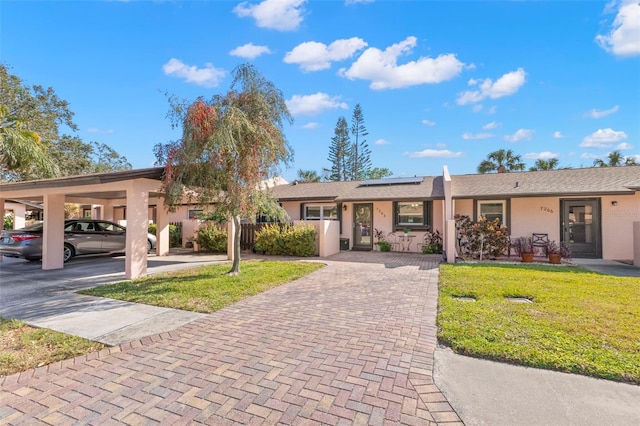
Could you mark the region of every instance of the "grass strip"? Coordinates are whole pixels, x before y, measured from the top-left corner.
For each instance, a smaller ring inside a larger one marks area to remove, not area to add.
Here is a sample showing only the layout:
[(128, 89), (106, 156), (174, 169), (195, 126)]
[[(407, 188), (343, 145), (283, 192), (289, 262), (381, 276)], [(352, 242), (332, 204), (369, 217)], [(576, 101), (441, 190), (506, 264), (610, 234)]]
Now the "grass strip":
[(83, 291), (80, 293), (151, 305), (207, 313), (212, 313), (247, 297), (255, 295), (306, 275), (324, 266), (323, 264), (315, 262), (291, 261), (254, 260), (242, 262), (240, 275), (228, 276), (229, 264), (216, 264), (183, 271), (156, 275), (135, 280), (106, 285)]

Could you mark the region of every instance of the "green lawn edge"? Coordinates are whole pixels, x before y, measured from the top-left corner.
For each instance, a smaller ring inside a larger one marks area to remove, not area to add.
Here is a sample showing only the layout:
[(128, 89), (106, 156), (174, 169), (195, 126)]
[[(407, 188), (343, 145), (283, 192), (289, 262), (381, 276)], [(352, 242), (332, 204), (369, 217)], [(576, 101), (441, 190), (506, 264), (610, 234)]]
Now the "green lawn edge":
[(208, 265), (176, 272), (165, 273), (123, 282), (105, 285), (91, 289), (80, 291), (81, 294), (97, 296), (163, 307), (206, 313), (212, 313), (246, 298), (295, 280), (324, 267), (324, 263), (309, 261), (275, 260), (249, 260), (241, 262), (241, 273), (235, 276), (227, 275), (231, 265), (227, 263)]
[[(614, 277), (591, 272), (580, 268), (564, 266), (489, 264), (440, 265), (439, 298), (437, 321), (439, 343), (460, 354), (525, 366), (559, 371), (636, 384), (640, 384), (640, 320), (640, 279), (627, 277)], [(510, 301), (506, 297), (518, 297), (530, 299), (533, 303), (517, 303)], [(456, 299), (458, 297), (475, 298), (475, 302)]]

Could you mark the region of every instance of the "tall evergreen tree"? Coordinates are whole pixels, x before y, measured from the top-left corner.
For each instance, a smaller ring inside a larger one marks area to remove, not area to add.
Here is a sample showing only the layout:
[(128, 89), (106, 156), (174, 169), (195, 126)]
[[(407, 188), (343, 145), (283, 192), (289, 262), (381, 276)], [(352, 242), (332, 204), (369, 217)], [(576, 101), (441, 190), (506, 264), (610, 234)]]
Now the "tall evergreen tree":
[(340, 117), (337, 122), (334, 133), (334, 137), (331, 138), (328, 161), (332, 164), (327, 177), (329, 181), (344, 181), (351, 180), (351, 170), (350, 166), (351, 150), (349, 131), (347, 122), (344, 117)]
[(351, 168), (351, 175), (349, 180), (363, 180), (367, 178), (372, 165), (370, 157), (371, 152), (365, 139), (368, 133), (364, 124), (364, 118), (360, 104), (355, 105), (351, 122), (351, 133), (353, 137), (353, 143), (351, 146), (351, 154), (350, 158)]

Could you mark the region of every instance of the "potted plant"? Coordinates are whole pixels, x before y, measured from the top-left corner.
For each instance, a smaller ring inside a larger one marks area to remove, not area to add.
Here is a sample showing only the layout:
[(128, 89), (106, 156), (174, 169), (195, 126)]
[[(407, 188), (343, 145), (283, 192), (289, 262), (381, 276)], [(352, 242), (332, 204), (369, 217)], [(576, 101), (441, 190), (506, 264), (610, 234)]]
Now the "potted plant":
[(407, 240), (409, 232), (410, 232), (410, 228), (405, 227), (403, 230), (403, 234), (404, 240)]
[(422, 248), (422, 254), (441, 254), (443, 249), (443, 242), (442, 237), (438, 230), (436, 230), (433, 232), (426, 231), (424, 238), (424, 242)]
[(517, 238), (513, 241), (512, 246), (516, 253), (521, 256), (522, 262), (526, 262), (528, 263), (533, 262), (534, 253), (533, 250), (533, 244), (532, 237), (523, 236)]
[(546, 252), (548, 257), (551, 264), (560, 264), (562, 259), (571, 257), (571, 250), (563, 243), (559, 244), (555, 241), (548, 241), (546, 248)]
[(386, 239), (383, 231), (376, 228), (374, 230), (374, 237), (376, 240), (375, 244), (381, 252), (389, 252), (391, 249), (391, 245)]
[(549, 263), (554, 264), (560, 264), (562, 259), (561, 254), (561, 247), (556, 241), (550, 240), (545, 247), (547, 255), (549, 259)]

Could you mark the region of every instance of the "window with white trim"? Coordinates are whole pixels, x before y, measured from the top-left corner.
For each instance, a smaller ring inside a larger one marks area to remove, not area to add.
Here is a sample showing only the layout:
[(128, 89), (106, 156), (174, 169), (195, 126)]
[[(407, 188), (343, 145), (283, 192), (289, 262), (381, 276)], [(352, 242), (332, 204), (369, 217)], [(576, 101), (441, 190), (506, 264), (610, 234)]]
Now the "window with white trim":
[(334, 203), (334, 205), (305, 205), (304, 214), (304, 220), (338, 220), (338, 214), (337, 207)]
[(424, 228), (431, 225), (431, 201), (399, 201), (394, 203), (394, 224), (396, 228)]
[(506, 224), (505, 220), (506, 216), (506, 201), (502, 200), (483, 200), (477, 202), (478, 213), (478, 217), (484, 217), (491, 222), (497, 218), (500, 220), (500, 224)]

